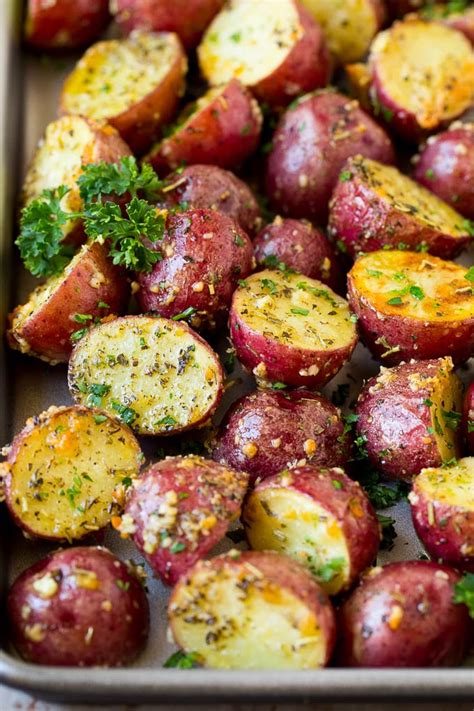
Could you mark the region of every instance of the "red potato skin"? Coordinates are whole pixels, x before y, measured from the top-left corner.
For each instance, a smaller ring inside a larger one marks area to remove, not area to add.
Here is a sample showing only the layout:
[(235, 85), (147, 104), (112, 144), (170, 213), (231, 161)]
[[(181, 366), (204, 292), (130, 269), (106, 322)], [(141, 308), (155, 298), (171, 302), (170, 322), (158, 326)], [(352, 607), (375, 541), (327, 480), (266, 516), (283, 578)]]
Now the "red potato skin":
[(194, 48), (199, 42), (204, 31), (213, 18), (223, 6), (225, 0), (174, 0), (170, 2), (166, 0), (112, 0), (111, 9), (115, 20), (123, 34), (128, 35), (132, 30), (139, 29), (149, 31), (168, 31), (177, 33), (187, 51)]
[[(30, 353), (54, 364), (68, 361), (72, 350), (71, 333), (90, 325), (88, 321), (82, 324), (73, 319), (76, 314), (92, 315), (91, 323), (97, 318), (102, 318), (111, 314), (121, 314), (125, 308), (129, 297), (128, 282), (121, 269), (113, 265), (107, 254), (107, 247), (95, 242), (85, 247), (81, 257), (74, 268), (65, 277), (42, 306), (33, 312), (19, 329), (15, 329), (15, 317), (20, 307), (16, 308), (9, 316), (10, 328), (7, 332), (7, 340), (11, 348), (21, 350), (21, 343), (16, 339), (19, 337), (28, 344)], [(107, 304), (109, 308), (97, 306), (101, 301)]]
[[(266, 390), (258, 390), (239, 399), (228, 412), (221, 433), (215, 442), (212, 457), (217, 461), (238, 470), (244, 470), (249, 474), (251, 485), (257, 480), (273, 476), (297, 462), (310, 462), (321, 467), (345, 466), (351, 454), (351, 441), (348, 433), (344, 433), (344, 425), (339, 410), (322, 396), (303, 390), (290, 391), (286, 393)], [(243, 448), (252, 444), (256, 445), (257, 451), (251, 458), (244, 453)], [(304, 447), (307, 440), (316, 442), (315, 452), (308, 454)]]
[[(306, 496), (320, 505), (337, 520), (342, 530), (348, 549), (350, 564), (349, 579), (345, 587), (349, 588), (366, 567), (374, 561), (380, 545), (380, 527), (376, 513), (359, 483), (352, 480), (338, 467), (327, 469), (313, 464), (294, 468), (287, 472), (267, 478), (254, 488), (257, 493), (266, 489), (284, 487)], [(283, 485), (282, 478), (291, 478), (291, 483)], [(334, 481), (339, 482), (341, 488), (335, 489)]]
[(426, 0), (386, 0), (387, 9), (388, 9), (390, 18), (398, 18), (404, 15), (418, 10), (426, 4)]
[(25, 27), (25, 42), (32, 47), (39, 50), (53, 50), (74, 49), (90, 43), (99, 36), (109, 23), (110, 17), (108, 6), (108, 0), (57, 0), (53, 2), (46, 0), (28, 0)]
[[(26, 661), (49, 666), (119, 666), (130, 664), (144, 647), (148, 636), (149, 626), (149, 609), (147, 597), (141, 584), (135, 576), (130, 573), (126, 565), (105, 548), (91, 547), (73, 547), (50, 554), (22, 573), (13, 584), (8, 596), (8, 614), (12, 641), (17, 650)], [(58, 593), (49, 598), (41, 597), (32, 585), (48, 573), (57, 575)], [(95, 573), (99, 585), (95, 588), (78, 585), (75, 573), (78, 569)], [(25, 633), (25, 628), (30, 629), (37, 625), (44, 636), (40, 641), (32, 641)], [(25, 609), (30, 611), (25, 618)], [(90, 627), (94, 631), (90, 638)]]
[(447, 25), (457, 30), (465, 35), (470, 42), (474, 45), (474, 9), (471, 8), (462, 13), (456, 13), (451, 16), (448, 16), (443, 22)]
[(455, 122), (450, 129), (429, 139), (421, 151), (416, 162), (413, 176), (417, 181), (450, 205), (466, 218), (474, 220), (474, 124), (469, 123), (463, 124)]
[(430, 376), (430, 369), (435, 373), (439, 367), (439, 360), (404, 363), (386, 372), (390, 379), (379, 383), (377, 377), (369, 379), (365, 384), (359, 396), (355, 410), (358, 417), (356, 428), (357, 435), (365, 438), (365, 445), (370, 462), (388, 479), (400, 479), (410, 481), (425, 467), (439, 467), (443, 463), (433, 434), (429, 434), (428, 430), (432, 425), (430, 407), (423, 402), (430, 397), (430, 389), (421, 387), (415, 391), (410, 386), (410, 377), (417, 374)]
[(283, 219), (277, 215), (272, 224), (268, 225), (261, 230), (254, 241), (254, 250), (257, 264), (265, 266), (265, 259), (270, 256), (274, 256), (288, 267), (302, 274), (319, 280), (326, 284), (339, 293), (342, 291), (344, 280), (334, 249), (321, 230), (305, 220)]
[(215, 165), (208, 165), (197, 164), (188, 166), (166, 177), (167, 188), (165, 187), (166, 195), (164, 206), (169, 208), (176, 207), (181, 203), (188, 204), (195, 208), (216, 210), (226, 215), (238, 223), (243, 230), (249, 235), (253, 235), (261, 227), (262, 221), (261, 212), (257, 201), (250, 188), (234, 174)]
[(156, 145), (145, 158), (153, 167), (158, 174), (164, 175), (182, 165), (198, 163), (215, 165), (229, 169), (238, 166), (257, 150), (263, 119), (257, 103), (248, 90), (236, 79), (232, 79), (211, 102), (192, 116), (188, 122), (173, 134)]
[[(126, 506), (125, 513), (134, 520), (133, 540), (136, 546), (162, 581), (168, 585), (173, 585), (200, 559), (206, 556), (225, 535), (231, 521), (238, 517), (248, 482), (247, 473), (230, 470), (214, 462), (197, 457), (169, 457), (154, 464), (145, 471), (132, 491)], [(147, 524), (153, 514), (165, 505), (167, 492), (175, 492), (177, 513), (175, 521), (166, 527), (173, 544), (167, 547), (158, 544), (154, 551), (147, 552), (145, 543)], [(208, 521), (214, 519), (213, 525), (199, 527), (200, 521)], [(185, 549), (172, 552), (176, 544)], [(192, 530), (191, 539), (185, 535), (187, 530)]]
[[(466, 390), (464, 398), (463, 407), (462, 427), (466, 442), (467, 452), (470, 456), (474, 455), (474, 381), (469, 384)], [(471, 431), (470, 431), (470, 426), (471, 425)]]
[[(339, 666), (362, 667), (443, 667), (459, 665), (467, 652), (471, 633), (471, 622), (466, 606), (452, 603), (453, 587), (460, 578), (459, 574), (451, 568), (426, 561), (406, 561), (390, 564), (367, 575), (341, 608), (339, 620), (341, 636), (337, 657)], [(392, 615), (394, 608), (403, 610), (401, 620)]]
[(275, 209), (294, 218), (304, 217), (324, 225), (328, 216), (328, 203), (345, 161), (352, 155), (360, 154), (384, 163), (394, 163), (393, 145), (384, 130), (367, 114), (359, 108), (359, 103), (333, 91), (323, 91), (302, 99), (295, 108), (289, 108), (280, 120), (273, 138), (273, 147), (268, 157), (265, 180), (267, 195)]
[(140, 273), (137, 277), (140, 288), (136, 296), (142, 312), (152, 311), (169, 318), (179, 314), (191, 307), (197, 310), (190, 323), (195, 327), (213, 327), (225, 317), (238, 280), (248, 275), (254, 266), (252, 246), (249, 238), (234, 221), (225, 215), (212, 210), (191, 209), (168, 217), (164, 239), (155, 246), (164, 252), (164, 258), (155, 265), (150, 273)]

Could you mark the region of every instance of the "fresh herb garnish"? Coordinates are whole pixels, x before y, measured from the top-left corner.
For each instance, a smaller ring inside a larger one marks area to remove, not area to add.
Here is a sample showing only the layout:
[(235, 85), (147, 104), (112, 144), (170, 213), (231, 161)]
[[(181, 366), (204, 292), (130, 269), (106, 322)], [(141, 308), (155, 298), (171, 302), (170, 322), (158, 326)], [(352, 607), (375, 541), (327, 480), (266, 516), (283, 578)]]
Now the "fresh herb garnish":
[(466, 573), (460, 581), (455, 584), (454, 589), (453, 602), (457, 604), (465, 604), (468, 608), (470, 617), (474, 619), (474, 573)]
[(171, 655), (163, 664), (164, 668), (169, 668), (190, 669), (196, 667), (198, 663), (198, 657), (197, 653), (192, 652), (190, 653), (186, 653), (180, 650)]
[(394, 526), (395, 521), (392, 517), (381, 515), (383, 514), (377, 514), (378, 519), (382, 529), (382, 534), (381, 549), (389, 551), (393, 548), (395, 539), (397, 535)]

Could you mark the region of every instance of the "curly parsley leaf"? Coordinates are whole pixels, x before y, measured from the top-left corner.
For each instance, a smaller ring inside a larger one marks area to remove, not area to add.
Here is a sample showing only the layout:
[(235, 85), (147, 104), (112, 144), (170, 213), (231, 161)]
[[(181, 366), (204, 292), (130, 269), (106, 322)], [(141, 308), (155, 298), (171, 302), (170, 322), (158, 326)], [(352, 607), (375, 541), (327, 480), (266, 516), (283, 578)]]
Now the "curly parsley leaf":
[(86, 205), (97, 199), (99, 200), (105, 195), (114, 195), (121, 196), (128, 193), (133, 197), (142, 197), (147, 200), (154, 201), (160, 196), (164, 183), (160, 180), (150, 164), (145, 163), (138, 167), (135, 157), (121, 157), (120, 163), (99, 163), (86, 165), (78, 179), (80, 195)]
[(198, 664), (198, 655), (194, 652), (186, 653), (180, 650), (170, 656), (163, 664), (164, 668), (169, 668), (190, 669), (196, 667)]
[(468, 608), (470, 617), (474, 619), (474, 573), (466, 573), (463, 577), (454, 587), (454, 591), (453, 602), (457, 604), (465, 604)]

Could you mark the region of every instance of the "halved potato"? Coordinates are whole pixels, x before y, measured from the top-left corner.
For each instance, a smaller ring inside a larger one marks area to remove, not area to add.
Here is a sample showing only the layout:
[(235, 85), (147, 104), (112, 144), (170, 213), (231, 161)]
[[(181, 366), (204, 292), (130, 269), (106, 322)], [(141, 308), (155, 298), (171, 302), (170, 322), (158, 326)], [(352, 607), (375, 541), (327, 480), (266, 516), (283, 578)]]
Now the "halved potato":
[(359, 330), (364, 341), (375, 356), (383, 359), (385, 364), (393, 365), (412, 358), (419, 360), (449, 356), (458, 364), (474, 354), (474, 296), (471, 273), (465, 267), (422, 253), (396, 250), (390, 251), (383, 250), (369, 253), (358, 258), (348, 275), (348, 300), (358, 319)]
[(176, 585), (169, 602), (168, 611), (171, 630), (176, 641), (186, 652), (194, 652), (202, 665), (216, 668), (249, 669), (316, 669), (327, 665), (334, 647), (336, 629), (333, 609), (325, 593), (303, 567), (290, 559), (272, 552), (243, 552), (232, 550), (227, 554), (197, 563)]
[(54, 407), (28, 420), (24, 428), (14, 439), (12, 445), (4, 449), (7, 460), (2, 466), (5, 483), (5, 496), (7, 505), (14, 520), (27, 535), (53, 540), (77, 540), (101, 529), (109, 523), (112, 516), (123, 510), (125, 490), (138, 475), (143, 456), (138, 442), (130, 430), (99, 410), (72, 406), (59, 408)]
[(172, 118), (184, 88), (184, 78), (187, 68), (187, 60), (178, 36), (173, 33), (156, 33), (135, 31), (126, 39), (101, 41), (91, 46), (65, 80), (60, 99), (60, 113), (80, 114), (93, 119), (107, 121), (116, 128), (135, 153), (143, 153), (157, 135), (160, 126), (169, 122)]
[(68, 378), (70, 391), (76, 402), (89, 405), (96, 404), (110, 414), (124, 421), (140, 434), (172, 434), (200, 425), (210, 417), (219, 403), (222, 392), (223, 372), (217, 356), (206, 342), (184, 323), (172, 320), (147, 316), (128, 316), (106, 322), (89, 331), (77, 344), (69, 362)]
[(470, 105), (474, 96), (474, 54), (469, 40), (459, 32), (442, 24), (424, 21), (415, 17), (396, 22), (388, 29), (378, 35), (372, 44), (369, 61), (371, 66), (373, 97), (384, 108), (383, 115), (390, 120), (390, 124), (407, 140), (415, 140), (425, 133), (432, 133), (445, 123), (461, 115)]
[(241, 286), (234, 292), (229, 321), (232, 341), (236, 349), (239, 360), (254, 373), (261, 383), (280, 381), (288, 385), (314, 387), (323, 385), (335, 375), (349, 358), (357, 343), (357, 332), (346, 301), (321, 282), (299, 274), (272, 270), (264, 270), (245, 279)]
[(48, 51), (72, 49), (88, 44), (101, 34), (110, 20), (108, 5), (108, 0), (28, 0), (26, 13), (24, 33), (27, 44), (37, 49)]
[(343, 168), (333, 193), (330, 208), (329, 231), (333, 238), (343, 242), (351, 256), (390, 247), (397, 248), (400, 244), (409, 249), (425, 249), (432, 254), (445, 258), (454, 258), (472, 239), (464, 218), (454, 209), (431, 192), (395, 168), (359, 155), (348, 160)]

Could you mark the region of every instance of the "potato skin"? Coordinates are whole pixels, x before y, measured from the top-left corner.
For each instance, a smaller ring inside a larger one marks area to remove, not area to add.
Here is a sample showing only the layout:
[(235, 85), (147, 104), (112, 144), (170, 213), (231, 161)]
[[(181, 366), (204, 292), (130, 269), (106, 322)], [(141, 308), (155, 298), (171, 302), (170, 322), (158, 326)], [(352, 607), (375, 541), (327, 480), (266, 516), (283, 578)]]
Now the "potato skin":
[(474, 219), (474, 124), (455, 122), (448, 130), (429, 138), (418, 156), (413, 175), (416, 180), (438, 196), (465, 217), (469, 219)]
[(445, 667), (459, 665), (467, 651), (470, 639), (471, 622), (466, 606), (452, 603), (454, 584), (460, 580), (460, 575), (451, 568), (426, 561), (403, 561), (372, 570), (342, 606), (340, 616), (341, 642), (336, 660), (341, 666), (362, 667)]
[(259, 106), (248, 90), (237, 79), (233, 79), (219, 90), (212, 89), (202, 97), (202, 106), (198, 100), (196, 112), (170, 135), (154, 146), (143, 160), (151, 163), (156, 172), (163, 175), (183, 164), (187, 165), (196, 163), (216, 165), (222, 168), (233, 168), (240, 165), (257, 149), (263, 120)]
[(141, 272), (137, 277), (140, 289), (137, 293), (137, 299), (142, 312), (153, 311), (164, 317), (173, 317), (192, 307), (195, 311), (189, 320), (193, 327), (214, 328), (226, 315), (237, 281), (249, 274), (254, 263), (251, 242), (243, 230), (230, 218), (213, 210), (190, 209), (167, 217), (164, 240), (156, 244), (156, 248), (163, 252), (164, 258), (157, 262), (150, 273)]
[(369, 116), (359, 108), (359, 103), (333, 91), (315, 92), (299, 100), (295, 108), (289, 108), (282, 117), (274, 134), (273, 147), (268, 157), (265, 180), (267, 195), (275, 209), (294, 218), (304, 217), (324, 224), (328, 215), (328, 203), (342, 167), (348, 157), (359, 153), (384, 163), (394, 163), (394, 155), (391, 142), (384, 130)]
[(320, 280), (338, 292), (342, 291), (343, 278), (334, 249), (322, 231), (305, 220), (285, 219), (277, 216), (272, 223), (261, 230), (254, 241), (254, 248), (257, 264), (265, 266), (267, 258), (273, 256), (290, 268), (304, 275)]
[(178, 457), (167, 458), (150, 466), (142, 475), (130, 494), (119, 530), (132, 531), (134, 543), (158, 576), (168, 585), (172, 585), (199, 560), (205, 557), (225, 535), (231, 521), (238, 516), (248, 482), (248, 475), (241, 471), (234, 471), (212, 461), (196, 456)]
[(463, 407), (463, 413), (462, 426), (464, 435), (466, 439), (467, 451), (468, 455), (474, 455), (474, 381), (472, 381), (467, 388), (465, 393)]
[[(7, 333), (7, 340), (10, 347), (23, 353), (39, 357), (52, 365), (68, 361), (73, 345), (71, 334), (92, 324), (96, 318), (100, 319), (111, 314), (120, 314), (125, 308), (129, 295), (129, 289), (127, 280), (121, 269), (113, 265), (107, 254), (107, 246), (94, 242), (84, 246), (78, 255), (59, 277), (53, 277), (44, 285), (54, 284), (46, 301), (32, 311), (24, 320), (20, 314), (27, 304), (18, 306), (9, 316), (9, 329)], [(45, 288), (40, 286), (30, 295), (30, 299)], [(92, 318), (80, 321), (74, 319), (78, 315)]]
[(28, 0), (25, 27), (25, 40), (28, 45), (40, 50), (58, 50), (78, 48), (89, 43), (99, 36), (106, 27), (110, 19), (108, 7), (108, 0), (56, 0), (52, 2), (46, 2), (42, 0)]
[(38, 664), (58, 666), (121, 666), (129, 664), (139, 655), (147, 640), (149, 628), (149, 604), (142, 585), (125, 564), (104, 547), (76, 547), (57, 551), (50, 554), (23, 572), (12, 585), (8, 597), (8, 614), (11, 637), (14, 645), (24, 660)]
[(113, 0), (111, 10), (114, 15), (114, 19), (123, 33), (127, 34), (136, 29), (151, 31), (168, 31), (177, 33), (187, 51), (198, 44), (204, 30), (223, 5), (224, 0), (174, 0), (170, 2), (166, 0)]
[(228, 412), (220, 434), (215, 441), (212, 455), (215, 460), (233, 468), (246, 471), (250, 476), (250, 483), (275, 475), (296, 462), (309, 462), (315, 465), (328, 467), (345, 465), (351, 455), (351, 443), (349, 434), (344, 432), (344, 424), (339, 410), (321, 395), (302, 390), (284, 392), (265, 390), (258, 390), (239, 399)]
[(222, 213), (233, 219), (251, 237), (261, 227), (262, 221), (261, 211), (254, 195), (249, 187), (233, 173), (213, 165), (194, 164), (179, 170), (166, 177), (165, 197), (164, 207), (176, 207), (180, 204), (188, 204), (194, 208), (205, 209), (212, 209)]

